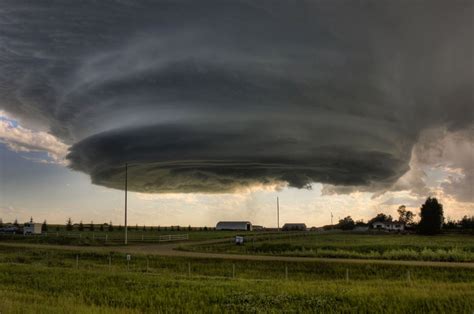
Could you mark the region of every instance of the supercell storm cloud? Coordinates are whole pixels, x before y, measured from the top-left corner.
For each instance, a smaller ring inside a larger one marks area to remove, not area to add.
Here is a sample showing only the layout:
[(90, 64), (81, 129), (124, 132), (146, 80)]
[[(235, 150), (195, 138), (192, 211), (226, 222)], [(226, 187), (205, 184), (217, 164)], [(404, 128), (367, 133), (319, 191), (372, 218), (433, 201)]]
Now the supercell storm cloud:
[(285, 184), (303, 189), (314, 182), (379, 189), (390, 186), (408, 170), (412, 150), (423, 130), (436, 127), (460, 130), (472, 128), (473, 100), (473, 1), (197, 1), (193, 0), (171, 1), (70, 1), (2, 0), (0, 6), (0, 108), (17, 116), (26, 124), (50, 132), (71, 147), (68, 157), (71, 168), (89, 174), (95, 184), (122, 189), (124, 164), (130, 163), (130, 189), (143, 192), (226, 192), (261, 184)]

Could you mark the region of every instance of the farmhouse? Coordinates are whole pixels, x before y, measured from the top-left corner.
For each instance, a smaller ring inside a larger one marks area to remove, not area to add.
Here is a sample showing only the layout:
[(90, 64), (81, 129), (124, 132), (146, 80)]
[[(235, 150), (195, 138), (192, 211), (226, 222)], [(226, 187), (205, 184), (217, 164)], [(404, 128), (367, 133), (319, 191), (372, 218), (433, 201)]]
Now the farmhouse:
[(307, 229), (306, 225), (303, 223), (287, 223), (283, 225), (282, 230), (285, 231), (306, 231)]
[(24, 235), (33, 234), (41, 234), (42, 232), (42, 224), (40, 223), (32, 223), (28, 222), (30, 223), (25, 223), (23, 227), (23, 233)]
[(237, 230), (248, 231), (252, 231), (252, 226), (251, 222), (247, 221), (219, 221), (216, 226), (216, 230)]
[(392, 222), (374, 222), (372, 225), (374, 230), (375, 229), (379, 230), (398, 231), (403, 231), (405, 228), (405, 224), (402, 222), (394, 221), (390, 221)]

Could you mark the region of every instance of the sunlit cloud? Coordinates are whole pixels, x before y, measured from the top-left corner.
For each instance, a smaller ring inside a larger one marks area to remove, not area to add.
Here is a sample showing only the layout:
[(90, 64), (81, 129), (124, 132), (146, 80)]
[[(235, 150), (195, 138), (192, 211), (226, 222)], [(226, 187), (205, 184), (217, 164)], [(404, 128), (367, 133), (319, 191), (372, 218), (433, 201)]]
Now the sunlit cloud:
[(42, 131), (37, 132), (23, 127), (15, 120), (7, 116), (6, 112), (0, 112), (0, 142), (7, 146), (10, 150), (21, 153), (44, 152), (47, 154), (47, 158), (32, 157), (27, 155), (23, 158), (37, 162), (44, 163), (52, 163), (64, 165), (67, 165), (66, 157), (68, 150), (68, 146), (63, 143), (54, 136)]

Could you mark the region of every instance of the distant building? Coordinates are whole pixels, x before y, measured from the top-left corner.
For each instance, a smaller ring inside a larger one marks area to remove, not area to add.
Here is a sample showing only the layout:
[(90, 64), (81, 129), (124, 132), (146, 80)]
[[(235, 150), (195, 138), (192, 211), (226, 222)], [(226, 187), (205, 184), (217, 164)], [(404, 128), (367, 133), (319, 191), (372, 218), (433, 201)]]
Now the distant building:
[(392, 222), (374, 222), (372, 225), (373, 229), (379, 230), (396, 231), (403, 231), (405, 228), (405, 224), (402, 222), (394, 221), (390, 221)]
[(283, 225), (282, 230), (285, 231), (306, 231), (307, 229), (306, 224), (302, 223), (287, 223)]
[(25, 223), (23, 227), (23, 233), (24, 235), (33, 234), (41, 234), (42, 232), (42, 224), (40, 223), (32, 223), (28, 222), (30, 223)]
[(219, 221), (216, 226), (216, 230), (237, 230), (248, 231), (252, 231), (252, 226), (251, 222), (247, 221)]

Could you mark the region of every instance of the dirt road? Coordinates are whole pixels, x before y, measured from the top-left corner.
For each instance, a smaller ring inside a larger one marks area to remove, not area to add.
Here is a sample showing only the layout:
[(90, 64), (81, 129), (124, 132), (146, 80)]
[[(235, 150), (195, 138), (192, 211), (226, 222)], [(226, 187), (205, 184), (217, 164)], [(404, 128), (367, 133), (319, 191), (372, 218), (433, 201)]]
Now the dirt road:
[[(239, 260), (268, 261), (305, 262), (328, 262), (356, 264), (382, 264), (397, 265), (418, 266), (447, 267), (474, 268), (474, 263), (448, 262), (424, 261), (410, 261), (388, 260), (364, 259), (321, 258), (311, 257), (298, 257), (236, 254), (211, 253), (182, 251), (175, 249), (184, 243), (150, 244), (144, 244), (140, 245), (136, 244), (128, 246), (80, 246), (60, 245), (42, 244), (20, 243), (5, 243), (0, 242), (0, 246), (7, 247), (18, 247), (44, 249), (67, 250), (87, 252), (116, 252), (134, 254), (142, 254), (179, 257), (196, 258), (226, 259)], [(212, 240), (196, 242), (191, 243), (194, 245), (217, 243), (225, 241), (230, 241), (230, 239), (221, 239), (219, 240)]]

